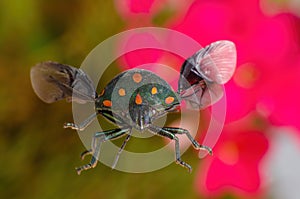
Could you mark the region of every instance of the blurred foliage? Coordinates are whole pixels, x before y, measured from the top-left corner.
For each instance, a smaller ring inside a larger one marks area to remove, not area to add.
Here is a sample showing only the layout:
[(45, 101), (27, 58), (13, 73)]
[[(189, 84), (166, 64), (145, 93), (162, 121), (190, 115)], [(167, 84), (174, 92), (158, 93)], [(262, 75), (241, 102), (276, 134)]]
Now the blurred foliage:
[[(85, 150), (76, 132), (71, 130), (64, 130), (61, 125), (66, 121), (72, 121), (71, 105), (63, 101), (51, 105), (45, 104), (36, 97), (31, 87), (29, 73), (30, 67), (41, 61), (52, 60), (76, 66), (80, 66), (85, 57), (94, 47), (107, 38), (119, 32), (124, 28), (124, 24), (115, 10), (113, 1), (85, 0), (86, 1), (72, 0), (61, 1), (57, 0), (22, 0), (16, 1), (0, 0), (0, 113), (0, 151), (2, 152), (0, 160), (0, 198), (44, 199), (51, 198), (151, 198), (197, 198), (193, 183), (196, 171), (190, 175), (185, 170), (174, 163), (168, 167), (158, 171), (144, 174), (129, 174), (113, 170), (99, 163), (97, 168), (78, 176), (73, 168), (88, 161), (81, 162), (78, 154)], [(198, 163), (197, 156), (190, 150), (182, 157), (195, 168)], [(117, 73), (119, 69), (114, 65), (111, 73)]]

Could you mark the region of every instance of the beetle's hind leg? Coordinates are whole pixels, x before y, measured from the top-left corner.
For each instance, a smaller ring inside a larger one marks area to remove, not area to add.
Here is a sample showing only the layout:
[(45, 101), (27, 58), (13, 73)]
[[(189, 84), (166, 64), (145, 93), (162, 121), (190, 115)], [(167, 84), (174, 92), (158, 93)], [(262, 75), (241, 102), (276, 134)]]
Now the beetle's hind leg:
[(109, 130), (101, 132), (97, 132), (94, 136), (92, 141), (92, 145), (90, 150), (85, 151), (81, 154), (81, 158), (84, 159), (85, 156), (91, 154), (92, 154), (92, 157), (90, 163), (87, 164), (80, 167), (76, 168), (78, 175), (84, 170), (88, 170), (92, 168), (96, 167), (98, 160), (99, 157), (101, 144), (106, 141), (111, 140), (122, 136), (130, 129), (118, 129), (120, 128), (117, 129)]
[(198, 150), (203, 150), (207, 151), (211, 156), (213, 153), (212, 149), (210, 147), (199, 144), (192, 136), (188, 130), (182, 128), (170, 127), (164, 127), (162, 128), (174, 134), (185, 134), (191, 142), (194, 148)]
[(185, 162), (181, 160), (180, 153), (179, 140), (177, 136), (173, 133), (164, 128), (162, 128), (151, 125), (149, 128), (151, 131), (152, 132), (156, 134), (161, 136), (166, 137), (175, 141), (175, 153), (176, 163), (186, 168), (190, 174), (192, 171), (192, 167), (188, 164)]

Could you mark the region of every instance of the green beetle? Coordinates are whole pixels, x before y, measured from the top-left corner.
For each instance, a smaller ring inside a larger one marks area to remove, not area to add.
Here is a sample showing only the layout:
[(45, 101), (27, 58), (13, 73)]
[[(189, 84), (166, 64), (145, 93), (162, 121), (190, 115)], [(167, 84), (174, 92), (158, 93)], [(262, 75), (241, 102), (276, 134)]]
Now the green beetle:
[(96, 92), (91, 79), (80, 69), (75, 68), (71, 66), (49, 61), (40, 63), (31, 69), (31, 80), (34, 91), (44, 102), (51, 103), (63, 99), (80, 103), (91, 102), (95, 102), (95, 113), (89, 117), (82, 123), (78, 125), (73, 123), (65, 123), (63, 128), (69, 128), (81, 131), (85, 129), (99, 114), (120, 127), (118, 128), (95, 133), (90, 150), (84, 151), (81, 155), (82, 159), (87, 155), (91, 154), (92, 158), (89, 164), (76, 168), (78, 175), (84, 170), (87, 170), (95, 167), (99, 156), (101, 143), (127, 135), (116, 157), (112, 168), (116, 166), (119, 156), (131, 136), (132, 128), (142, 131), (146, 129), (153, 134), (169, 138), (175, 141), (175, 148), (176, 162), (187, 169), (190, 173), (193, 167), (181, 160), (179, 148), (179, 140), (176, 134), (184, 134), (188, 137), (195, 149), (200, 150), (205, 150), (212, 154), (212, 151), (210, 147), (199, 144), (186, 129), (171, 127), (161, 127), (153, 125), (153, 121), (172, 111), (176, 110), (184, 99), (188, 107), (195, 109), (202, 109), (218, 101), (223, 95), (222, 85), (226, 83), (232, 76), (234, 72), (236, 63), (236, 52), (235, 45), (229, 41), (219, 41), (211, 44), (197, 52), (184, 62), (181, 69), (177, 92), (175, 92), (167, 82), (157, 75), (150, 71), (141, 69), (136, 69), (128, 70), (118, 75), (108, 83), (99, 95)]

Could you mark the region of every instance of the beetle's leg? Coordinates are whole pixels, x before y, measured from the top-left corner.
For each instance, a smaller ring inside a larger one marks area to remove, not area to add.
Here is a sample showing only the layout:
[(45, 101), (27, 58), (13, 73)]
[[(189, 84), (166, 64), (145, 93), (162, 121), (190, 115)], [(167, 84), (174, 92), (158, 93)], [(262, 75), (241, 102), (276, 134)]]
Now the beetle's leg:
[(149, 127), (150, 131), (157, 135), (159, 135), (165, 137), (166, 137), (175, 141), (175, 153), (176, 163), (184, 167), (191, 173), (192, 169), (192, 167), (188, 164), (185, 162), (181, 160), (180, 153), (179, 140), (177, 136), (171, 132), (163, 128), (157, 127), (152, 125), (150, 126)]
[(93, 150), (91, 149), (89, 150), (85, 150), (87, 151), (82, 152), (80, 156), (83, 161), (85, 157), (85, 156), (93, 154)]
[(101, 132), (97, 132), (94, 136), (92, 142), (92, 149), (84, 152), (82, 153), (82, 157), (83, 159), (86, 155), (91, 154), (93, 155), (91, 159), (90, 163), (87, 164), (80, 167), (76, 168), (78, 175), (84, 170), (87, 170), (93, 168), (97, 165), (98, 159), (100, 153), (100, 149), (102, 142), (103, 142), (117, 138), (118, 138), (124, 135), (130, 129), (122, 129), (118, 128), (118, 129), (109, 130)]
[[(87, 155), (92, 155), (94, 152), (97, 146), (96, 141), (98, 140), (94, 137), (98, 134), (96, 133), (92, 139), (91, 148), (92, 149), (87, 150), (83, 152), (82, 152), (80, 156), (83, 161), (84, 159)], [(107, 130), (109, 131), (98, 132), (100, 135), (103, 134), (109, 133), (114, 130)], [(102, 142), (99, 135), (98, 141), (100, 146), (103, 141), (104, 143), (104, 139)]]
[(82, 131), (97, 117), (97, 113), (95, 113), (91, 115), (85, 120), (80, 124), (79, 125), (72, 123), (64, 123), (64, 126), (62, 127), (66, 128), (70, 128), (74, 130), (77, 130)]
[(188, 130), (182, 128), (170, 127), (164, 127), (162, 128), (174, 134), (185, 134), (191, 142), (194, 148), (198, 150), (203, 150), (207, 151), (211, 156), (213, 154), (212, 149), (210, 147), (199, 144), (192, 136), (189, 132)]
[(131, 136), (132, 131), (130, 130), (129, 134), (127, 136), (121, 146), (115, 158), (114, 162), (112, 166), (112, 169), (114, 169), (118, 161), (119, 157), (126, 145)]

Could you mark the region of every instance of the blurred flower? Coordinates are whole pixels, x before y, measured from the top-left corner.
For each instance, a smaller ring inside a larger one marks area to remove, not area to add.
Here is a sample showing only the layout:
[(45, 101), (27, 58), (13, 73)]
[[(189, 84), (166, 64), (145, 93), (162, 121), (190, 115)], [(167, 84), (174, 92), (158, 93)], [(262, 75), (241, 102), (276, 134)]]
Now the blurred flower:
[(196, 185), (196, 189), (202, 194), (209, 196), (215, 196), (226, 193), (233, 193), (239, 196), (257, 196), (261, 194), (261, 187), (262, 181), (259, 170), (260, 163), (268, 148), (268, 141), (261, 131), (249, 130), (244, 130), (240, 127), (235, 131), (231, 128), (226, 128), (220, 138), (218, 143), (214, 148), (214, 154), (212, 157), (208, 157), (204, 159), (198, 170)]
[[(288, 71), (294, 71), (299, 61), (299, 31), (296, 27), (300, 25), (299, 19), (290, 14), (279, 14), (275, 16), (267, 16), (260, 10), (260, 0), (246, 1), (231, 0), (219, 1), (212, 1), (200, 0), (193, 2), (182, 20), (173, 21), (169, 27), (175, 30), (182, 32), (196, 40), (203, 46), (217, 40), (227, 39), (232, 41), (236, 44), (238, 53), (238, 67), (234, 79), (225, 85), (227, 94), (228, 111), (226, 121), (229, 122), (239, 120), (258, 107), (269, 107), (273, 105), (269, 104), (270, 92), (275, 87), (271, 86), (279, 81), (277, 75), (284, 74)], [(166, 59), (167, 54), (154, 49), (141, 49), (126, 54), (122, 59), (121, 65), (126, 68), (133, 68), (139, 65), (167, 60)], [(133, 15), (140, 13), (151, 13), (152, 6), (164, 3), (164, 1), (144, 1), (134, 4), (134, 0), (126, 0), (128, 1), (121, 7)], [(129, 47), (132, 43), (159, 42), (150, 34), (143, 33), (139, 35), (134, 35), (128, 39)], [(282, 104), (289, 104), (290, 98), (283, 102), (278, 97), (274, 100), (280, 100)], [(171, 66), (177, 68), (182, 64), (178, 61)], [(288, 90), (296, 90), (295, 84)], [(128, 24), (132, 21), (129, 16), (123, 16), (129, 19)], [(289, 124), (286, 119), (281, 124)], [(117, 0), (116, 4), (121, 3)], [(292, 121), (290, 125), (295, 124)], [(269, 74), (277, 74), (273, 76)], [(271, 102), (274, 104), (278, 102)]]
[[(265, 135), (266, 128), (257, 129), (257, 124), (250, 123), (249, 114), (254, 113), (257, 118), (259, 114), (267, 124), (296, 126), (300, 131), (300, 124), (297, 117), (300, 112), (300, 92), (300, 87), (298, 83), (300, 75), (300, 19), (290, 13), (278, 13), (274, 15), (267, 15), (261, 6), (262, 0), (225, 0), (221, 1), (203, 0), (192, 1), (188, 9), (181, 11), (182, 18), (171, 19), (166, 23), (169, 28), (186, 34), (204, 46), (218, 40), (231, 40), (236, 44), (238, 55), (236, 72), (232, 80), (225, 84), (227, 105), (227, 112), (225, 129), (214, 149), (214, 156), (205, 158), (200, 166), (196, 181), (197, 190), (202, 194), (215, 196), (227, 192), (245, 197), (252, 196), (259, 196), (263, 193), (262, 184), (265, 180), (259, 170), (260, 164), (268, 149), (268, 141)], [(172, 60), (170, 55), (147, 50), (125, 55), (124, 62), (131, 67), (152, 62), (163, 62), (168, 63), (178, 70), (182, 60), (176, 58)], [(138, 16), (135, 14), (147, 13), (148, 24), (152, 24), (153, 13), (159, 13), (160, 9), (153, 9), (153, 5), (166, 1), (156, 0), (146, 4), (136, 4), (137, 8), (127, 7), (131, 16)], [(182, 145), (190, 144), (188, 139), (182, 139)], [(150, 42), (157, 42), (152, 38), (141, 36)], [(132, 22), (128, 22), (128, 27), (132, 26)], [(240, 121), (248, 121), (247, 125)], [(267, 8), (266, 0), (263, 7)], [(189, 129), (188, 124), (185, 128)]]
[[(299, 89), (298, 80), (300, 76), (299, 59), (299, 19), (288, 13), (271, 16), (265, 15), (260, 9), (259, 1), (239, 1), (235, 0), (215, 1), (207, 1), (203, 0), (194, 2), (182, 20), (173, 23), (170, 27), (186, 34), (198, 41), (203, 46), (217, 40), (227, 39), (232, 41), (237, 45), (238, 59), (238, 64), (235, 76), (225, 87), (228, 106), (227, 115), (227, 122), (238, 121), (247, 116), (250, 112), (257, 111), (272, 123), (278, 125), (293, 125), (299, 128), (298, 115), (300, 108), (297, 103), (300, 99), (300, 94), (294, 92)], [(261, 159), (267, 151), (268, 142), (262, 131), (253, 131), (249, 127), (241, 126), (237, 129), (244, 129), (236, 133), (236, 128), (231, 128), (227, 126), (214, 150), (215, 156), (203, 159), (203, 165), (199, 170), (197, 181), (197, 187), (200, 192), (209, 195), (217, 195), (226, 191), (249, 195), (261, 193), (261, 177), (258, 168)]]
[(300, 89), (300, 84), (298, 83), (300, 75), (300, 64), (294, 69), (288, 69), (288, 65), (285, 70), (281, 72), (270, 73), (268, 78), (259, 90), (258, 99), (257, 110), (265, 116), (271, 122), (275, 125), (286, 126), (294, 126), (300, 130), (299, 116), (300, 110), (300, 104), (298, 103), (300, 100), (300, 93), (298, 92)]

